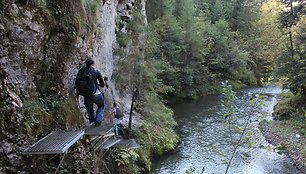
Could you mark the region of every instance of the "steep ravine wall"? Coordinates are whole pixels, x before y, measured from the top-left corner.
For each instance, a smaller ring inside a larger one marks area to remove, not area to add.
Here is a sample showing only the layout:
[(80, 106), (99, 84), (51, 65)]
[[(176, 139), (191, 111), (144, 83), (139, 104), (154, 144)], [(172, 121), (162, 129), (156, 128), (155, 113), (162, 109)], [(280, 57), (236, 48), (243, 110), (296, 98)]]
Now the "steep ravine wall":
[[(116, 19), (121, 16), (130, 17), (129, 11), (134, 4), (134, 0), (114, 0), (102, 1), (98, 4), (96, 15), (90, 15), (91, 9), (84, 8), (84, 1), (72, 2), (68, 0), (47, 1), (24, 0), (1, 0), (0, 5), (0, 106), (1, 119), (0, 124), (1, 129), (0, 140), (1, 147), (0, 152), (0, 173), (28, 173), (48, 171), (40, 162), (47, 165), (42, 157), (26, 156), (21, 153), (23, 149), (53, 130), (63, 130), (78, 129), (85, 126), (87, 119), (81, 116), (73, 91), (74, 81), (77, 71), (83, 64), (86, 57), (93, 57), (96, 69), (100, 70), (102, 74), (110, 79), (109, 83), (110, 89), (105, 89), (106, 102), (106, 115), (108, 115), (110, 106), (112, 102), (111, 88), (114, 92), (114, 97), (121, 105), (126, 113), (130, 107), (131, 95), (129, 90), (119, 92), (115, 89), (116, 84), (112, 79), (113, 72), (120, 57), (113, 54), (119, 46), (116, 40)], [(73, 165), (67, 168), (71, 173), (86, 172), (80, 167), (86, 164), (89, 168), (94, 165), (89, 162), (95, 155), (86, 152), (86, 142), (80, 142), (73, 151), (71, 158)], [(135, 122), (139, 123), (139, 114), (136, 114)], [(123, 122), (127, 124), (127, 118)]]

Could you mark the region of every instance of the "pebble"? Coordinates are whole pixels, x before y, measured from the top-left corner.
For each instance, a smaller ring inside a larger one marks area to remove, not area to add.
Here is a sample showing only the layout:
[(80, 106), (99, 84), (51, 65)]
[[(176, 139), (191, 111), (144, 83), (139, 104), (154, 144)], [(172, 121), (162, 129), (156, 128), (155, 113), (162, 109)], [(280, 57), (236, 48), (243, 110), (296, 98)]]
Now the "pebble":
[(7, 154), (11, 153), (13, 150), (12, 145), (9, 143), (5, 142), (4, 141), (1, 145), (4, 153)]
[(19, 9), (17, 5), (15, 4), (11, 4), (10, 8), (9, 9), (10, 14), (14, 16), (17, 16), (19, 12)]
[(32, 16), (30, 11), (26, 10), (23, 14), (27, 20), (32, 20)]
[(0, 30), (5, 30), (5, 28), (1, 23), (0, 26)]

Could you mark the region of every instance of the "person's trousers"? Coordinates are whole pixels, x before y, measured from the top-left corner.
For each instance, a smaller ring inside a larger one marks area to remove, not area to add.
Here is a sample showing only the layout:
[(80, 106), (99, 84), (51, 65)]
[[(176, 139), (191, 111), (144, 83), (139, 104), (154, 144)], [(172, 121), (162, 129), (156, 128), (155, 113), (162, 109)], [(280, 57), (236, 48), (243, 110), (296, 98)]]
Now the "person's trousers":
[[(90, 123), (95, 122), (99, 122), (103, 120), (104, 116), (104, 98), (102, 93), (98, 93), (100, 94), (95, 94), (91, 96), (88, 96), (84, 97), (84, 103), (88, 114), (89, 120)], [(94, 116), (94, 104), (98, 105), (97, 106), (96, 116)]]

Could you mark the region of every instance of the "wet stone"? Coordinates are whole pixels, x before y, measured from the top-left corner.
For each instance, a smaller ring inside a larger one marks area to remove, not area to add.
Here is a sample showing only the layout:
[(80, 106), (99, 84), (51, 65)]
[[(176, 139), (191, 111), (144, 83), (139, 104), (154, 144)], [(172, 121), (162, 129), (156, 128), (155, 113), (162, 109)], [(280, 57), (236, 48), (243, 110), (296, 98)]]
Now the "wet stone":
[(11, 153), (13, 150), (12, 145), (6, 142), (2, 143), (1, 142), (1, 146), (2, 148), (4, 153), (7, 154)]
[(3, 30), (5, 30), (5, 28), (1, 23), (0, 25), (0, 31)]
[(8, 10), (11, 15), (13, 16), (17, 16), (19, 12), (19, 9), (17, 5), (15, 4), (14, 4), (10, 5), (10, 6), (9, 10)]

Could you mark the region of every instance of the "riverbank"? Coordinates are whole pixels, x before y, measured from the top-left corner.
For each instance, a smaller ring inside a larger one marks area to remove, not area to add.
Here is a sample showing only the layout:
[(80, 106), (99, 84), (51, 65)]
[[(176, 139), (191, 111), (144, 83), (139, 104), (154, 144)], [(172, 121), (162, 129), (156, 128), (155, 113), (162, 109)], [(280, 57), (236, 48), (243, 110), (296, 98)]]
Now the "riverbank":
[(302, 173), (306, 173), (306, 118), (304, 109), (305, 109), (305, 96), (295, 96), (291, 94), (286, 94), (281, 97), (283, 97), (274, 108), (274, 120), (268, 121), (261, 121), (260, 125), (262, 132), (267, 141), (276, 146), (278, 151), (284, 152), (290, 157), (292, 161)]
[(261, 126), (263, 134), (267, 141), (273, 145), (278, 147), (277, 150), (281, 152), (285, 152), (292, 160), (292, 161), (302, 173), (306, 173), (306, 138), (299, 134), (290, 127), (285, 121), (280, 121), (274, 120), (269, 122), (265, 121), (261, 123)]
[(283, 152), (285, 152), (292, 160), (293, 164), (297, 166), (297, 167), (301, 172), (302, 173), (306, 173), (306, 140), (305, 136), (301, 135), (294, 130), (293, 130), (291, 126), (285, 123), (287, 122), (283, 121), (280, 121), (275, 120), (271, 121), (263, 121), (260, 125), (264, 136), (268, 142), (278, 147), (277, 150)]

